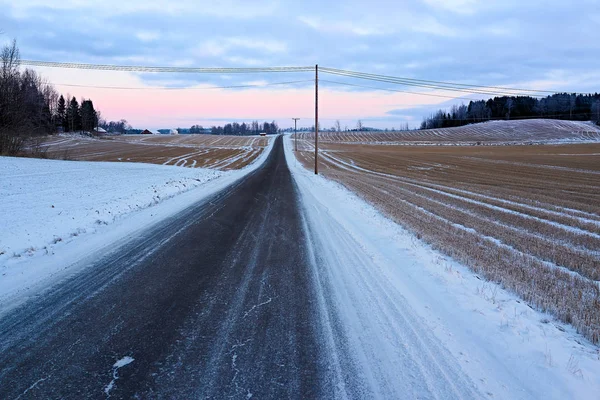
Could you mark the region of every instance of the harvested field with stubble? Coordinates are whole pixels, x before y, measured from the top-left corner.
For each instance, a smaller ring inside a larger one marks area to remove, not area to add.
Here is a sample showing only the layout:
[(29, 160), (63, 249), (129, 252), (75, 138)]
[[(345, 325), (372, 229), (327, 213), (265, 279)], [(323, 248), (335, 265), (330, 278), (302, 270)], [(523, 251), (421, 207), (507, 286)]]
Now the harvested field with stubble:
[(78, 135), (61, 135), (50, 137), (44, 144), (48, 149), (46, 154), (51, 158), (58, 158), (71, 160), (139, 162), (197, 168), (209, 168), (221, 170), (239, 169), (249, 164), (258, 157), (268, 144), (270, 138), (252, 136), (248, 137), (204, 135), (192, 134), (194, 135), (132, 135), (108, 136), (97, 138)]
[[(600, 342), (600, 143), (559, 145), (513, 146), (421, 146), (337, 143), (330, 141), (320, 143), (320, 172), (325, 176), (341, 183), (374, 205), (386, 215), (407, 228), (439, 250), (470, 267), (474, 271), (514, 292), (535, 308), (545, 311), (570, 324), (594, 343)], [(313, 167), (313, 142), (302, 138), (299, 142), (298, 157), (308, 169)]]
[[(442, 145), (471, 144), (486, 144), (491, 145), (537, 143), (567, 143), (600, 142), (600, 127), (590, 122), (537, 119), (525, 120), (493, 121), (450, 128), (388, 132), (375, 131), (355, 132), (320, 132), (320, 140), (324, 143), (389, 144), (437, 144)], [(302, 138), (313, 139), (313, 134), (307, 133), (302, 133)]]

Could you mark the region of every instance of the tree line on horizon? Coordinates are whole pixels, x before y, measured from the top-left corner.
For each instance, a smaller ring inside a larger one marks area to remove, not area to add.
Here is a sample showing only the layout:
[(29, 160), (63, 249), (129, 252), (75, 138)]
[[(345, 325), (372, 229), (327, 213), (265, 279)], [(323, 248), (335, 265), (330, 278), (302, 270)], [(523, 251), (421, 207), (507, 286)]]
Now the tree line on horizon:
[(270, 122), (264, 122), (261, 124), (257, 121), (253, 121), (247, 125), (245, 122), (241, 123), (235, 122), (226, 124), (223, 126), (212, 126), (210, 132), (212, 135), (231, 135), (240, 136), (257, 135), (263, 132), (267, 134), (275, 134), (279, 132), (278, 124), (274, 121)]
[(593, 94), (558, 93), (542, 98), (536, 98), (528, 96), (507, 96), (497, 97), (487, 100), (472, 101), (467, 105), (454, 105), (448, 110), (440, 110), (423, 119), (420, 129), (426, 129), (441, 128), (463, 126), (468, 124), (493, 120), (503, 120), (537, 118), (542, 118), (581, 121), (591, 121), (600, 125), (600, 93)]

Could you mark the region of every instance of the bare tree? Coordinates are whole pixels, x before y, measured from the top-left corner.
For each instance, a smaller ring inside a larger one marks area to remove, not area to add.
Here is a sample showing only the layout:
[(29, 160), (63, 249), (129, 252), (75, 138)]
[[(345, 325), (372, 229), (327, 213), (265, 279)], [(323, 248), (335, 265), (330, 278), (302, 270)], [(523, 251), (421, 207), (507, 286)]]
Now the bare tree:
[(16, 40), (14, 40), (10, 46), (5, 46), (2, 50), (0, 57), (1, 62), (0, 77), (1, 81), (5, 81), (18, 76), (20, 63), (20, 53), (18, 48), (16, 44)]
[(24, 109), (20, 100), (22, 94), (19, 76), (20, 55), (15, 40), (12, 44), (3, 48), (0, 54), (0, 154), (8, 154), (13, 155), (18, 153), (24, 145), (24, 140), (19, 123), (23, 116)]
[(358, 120), (356, 126), (357, 131), (362, 131), (363, 129), (363, 124), (361, 120)]
[(339, 120), (336, 120), (335, 123), (334, 127), (336, 132), (341, 132), (341, 125)]
[(505, 107), (507, 111), (507, 119), (510, 120), (510, 116), (511, 112), (514, 107), (514, 101), (513, 99), (509, 97), (506, 102)]

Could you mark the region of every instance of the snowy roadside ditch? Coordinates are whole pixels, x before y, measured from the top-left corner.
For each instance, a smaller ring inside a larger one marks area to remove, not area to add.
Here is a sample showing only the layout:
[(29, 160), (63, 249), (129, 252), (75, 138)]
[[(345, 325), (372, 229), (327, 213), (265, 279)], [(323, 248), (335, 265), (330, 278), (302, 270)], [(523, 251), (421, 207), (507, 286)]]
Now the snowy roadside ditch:
[(137, 163), (69, 161), (0, 157), (0, 313), (48, 286), (82, 268), (77, 262), (103, 248), (122, 244), (133, 234), (178, 213), (193, 204), (223, 189), (262, 165), (270, 153), (274, 142), (274, 136), (268, 146), (253, 163), (239, 170), (223, 171)]
[[(434, 250), (341, 185), (307, 170), (295, 158), (289, 137), (284, 137), (284, 144), (288, 165), (297, 184), (312, 240), (322, 253), (315, 269), (329, 284), (327, 297), (335, 303), (337, 312), (355, 348), (369, 346), (369, 350), (358, 350), (355, 358), (366, 364), (365, 369), (402, 364), (407, 356), (398, 350), (404, 346), (415, 349), (422, 344), (418, 341), (411, 342), (411, 334), (417, 331), (429, 348), (439, 348), (441, 353), (448, 351), (451, 356), (441, 355), (442, 365), (458, 365), (480, 393), (487, 398), (596, 398), (600, 390), (600, 350), (568, 326), (543, 313), (533, 310), (522, 300), (493, 283), (488, 282), (457, 262)], [(402, 369), (397, 368), (388, 380), (387, 394), (410, 390), (411, 386), (401, 387)], [(428, 360), (417, 351), (413, 358), (430, 370)], [(430, 375), (432, 391), (439, 386), (434, 375)], [(371, 379), (384, 380), (385, 368)], [(414, 322), (407, 325), (403, 320)], [(381, 382), (375, 387), (383, 387)]]

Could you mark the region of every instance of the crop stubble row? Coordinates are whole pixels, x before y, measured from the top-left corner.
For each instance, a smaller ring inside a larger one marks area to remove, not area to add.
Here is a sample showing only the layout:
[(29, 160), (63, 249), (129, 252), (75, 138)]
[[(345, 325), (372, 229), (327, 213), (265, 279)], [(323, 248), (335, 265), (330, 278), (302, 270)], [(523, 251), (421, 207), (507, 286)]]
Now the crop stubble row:
[(238, 169), (247, 165), (256, 159), (268, 144), (268, 138), (203, 135), (125, 135), (104, 138), (68, 137), (50, 137), (45, 144), (48, 148), (47, 154), (52, 158), (93, 161), (116, 161), (139, 162), (190, 167), (214, 168), (224, 170)]
[[(322, 143), (320, 172), (341, 183), (373, 204), (384, 213), (445, 253), (470, 267), (475, 271), (513, 291), (537, 308), (551, 313), (563, 321), (571, 324), (596, 344), (600, 339), (600, 144), (583, 144), (544, 146), (389, 146), (336, 143)], [(309, 169), (313, 164), (312, 142), (302, 140), (298, 157)]]

